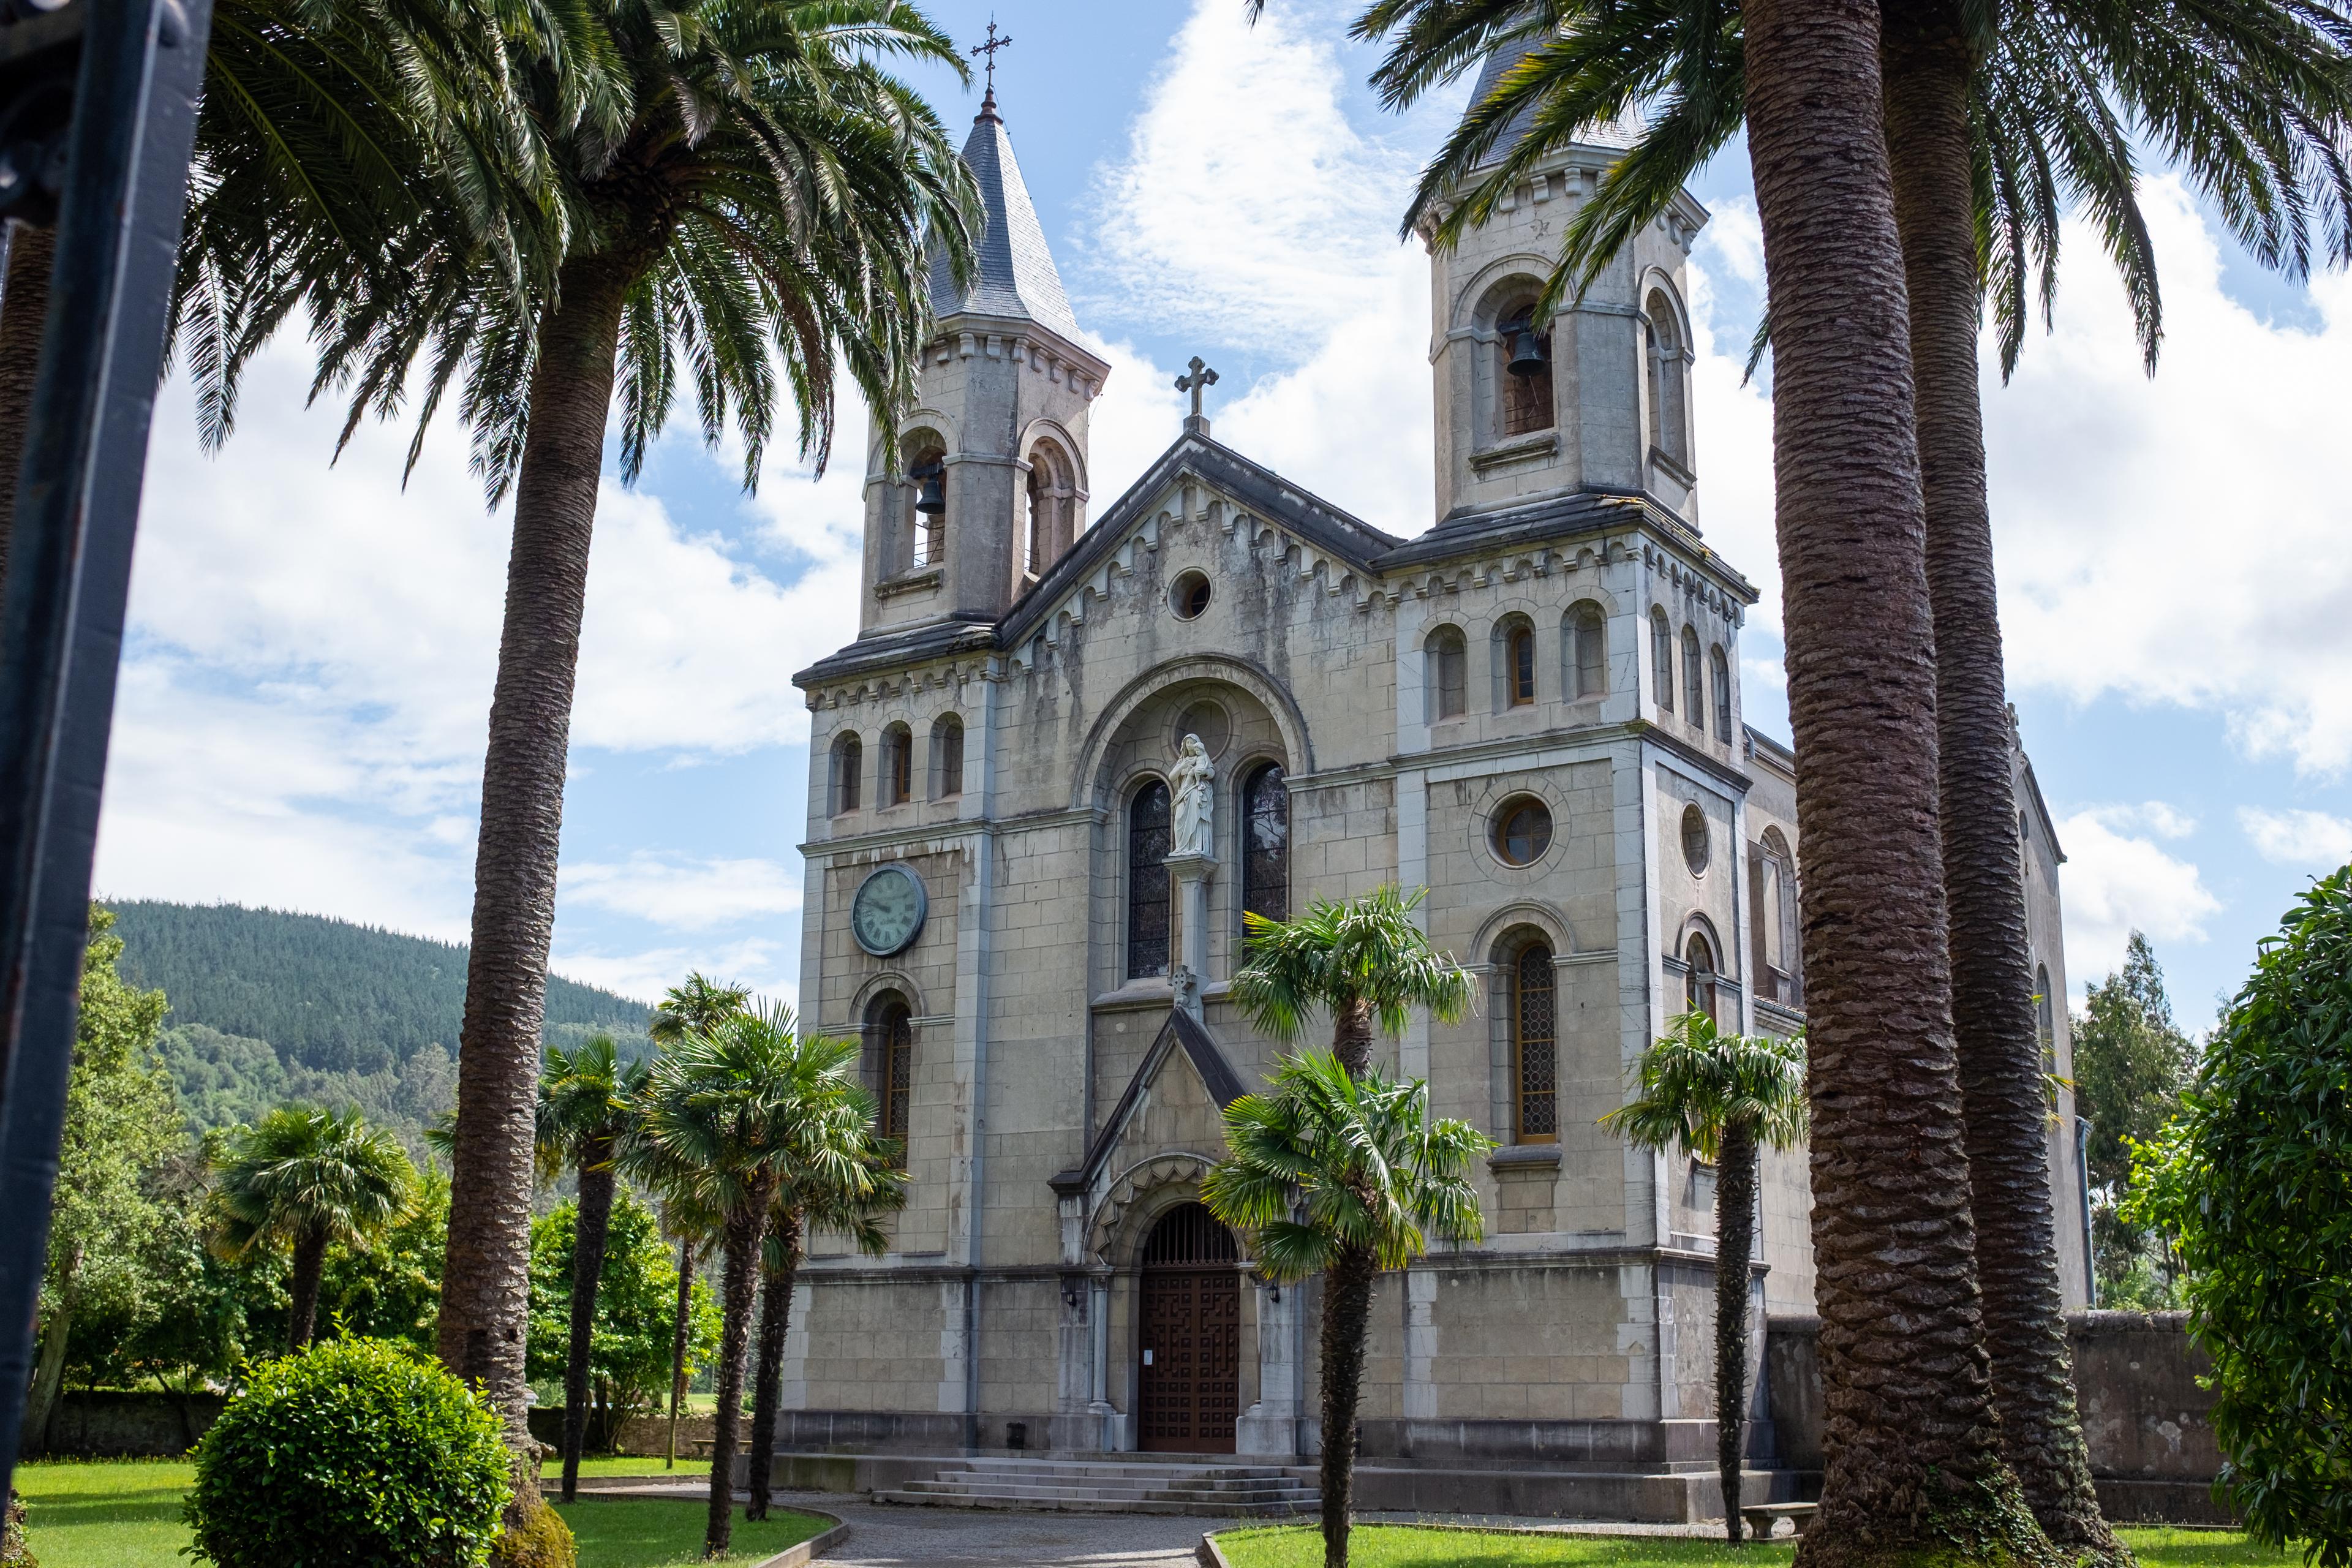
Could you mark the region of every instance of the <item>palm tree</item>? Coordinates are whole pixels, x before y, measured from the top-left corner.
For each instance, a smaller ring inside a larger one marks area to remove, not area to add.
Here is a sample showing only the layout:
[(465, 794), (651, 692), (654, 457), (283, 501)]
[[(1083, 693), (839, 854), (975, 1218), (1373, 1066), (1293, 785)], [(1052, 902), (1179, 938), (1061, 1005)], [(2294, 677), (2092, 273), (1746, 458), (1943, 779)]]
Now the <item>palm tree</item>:
[(830, 1161), (785, 1168), (780, 1180), (763, 1246), (760, 1336), (749, 1449), (750, 1498), (745, 1517), (764, 1520), (770, 1508), (776, 1433), (781, 1407), (782, 1363), (793, 1291), (808, 1231), (821, 1229), (845, 1235), (868, 1257), (880, 1257), (888, 1251), (890, 1237), (881, 1217), (904, 1208), (908, 1193), (899, 1142), (881, 1137), (873, 1097), (861, 1087), (866, 1108), (854, 1162), (845, 1168)]
[[(2153, 253), (2135, 197), (2135, 131), (2186, 165), (2255, 255), (2294, 274), (2307, 267), (2315, 222), (2339, 259), (2352, 253), (2352, 178), (2340, 153), (2352, 81), (2344, 66), (2352, 27), (2334, 6), (2285, 0), (2112, 6), (2092, 0), (1973, 10), (1954, 0), (1889, 9), (1882, 47), (1889, 171), (1903, 254), (1926, 512), (1925, 552), (1935, 647), (1941, 863), (1971, 1217), (2003, 1449), (2041, 1525), (2063, 1548), (2105, 1561), (2128, 1559), (2099, 1515), (2077, 1415), (2057, 1279), (2032, 969), (2026, 941), (1983, 455), (1976, 352), (1980, 308), (1990, 297), (2006, 376), (2021, 349), (2033, 275), (2045, 317), (2053, 306), (2060, 224), (2071, 195), (2089, 209), (2126, 281), (2151, 371), (2162, 331)], [(1658, 110), (1647, 131), (1568, 226), (1550, 298), (1582, 289), (1737, 129), (1749, 104), (1742, 10), (1728, 0), (1380, 0), (1358, 22), (1360, 33), (1400, 35), (1375, 81), (1400, 106), (1498, 42), (1536, 43), (1534, 54), (1479, 106), (1425, 174), (1412, 213), (1443, 244), (1486, 217), (1529, 165), (1591, 123), (1647, 103)], [(1518, 117), (1533, 114), (1534, 131), (1478, 177), (1458, 206), (1443, 206)]]
[(657, 1045), (670, 1045), (693, 1034), (707, 1034), (727, 1020), (746, 1011), (751, 994), (740, 985), (719, 984), (695, 970), (682, 984), (668, 988), (662, 1001), (650, 1012), (646, 1031)]
[(1696, 1010), (1676, 1017), (1634, 1064), (1637, 1096), (1600, 1121), (1638, 1147), (1660, 1153), (1679, 1148), (1717, 1167), (1716, 1215), (1717, 1231), (1716, 1374), (1719, 1466), (1727, 1534), (1734, 1546), (1745, 1539), (1740, 1514), (1749, 1296), (1754, 1245), (1759, 1148), (1790, 1149), (1803, 1140), (1807, 1118), (1804, 1052), (1801, 1039), (1721, 1035), (1710, 1015)]
[(1403, 1032), (1411, 1007), (1423, 1006), (1441, 1022), (1454, 1023), (1466, 1016), (1475, 999), (1475, 982), (1450, 957), (1434, 951), (1412, 918), (1427, 889), (1405, 897), (1394, 885), (1385, 885), (1360, 898), (1339, 901), (1321, 900), (1296, 920), (1281, 923), (1254, 912), (1245, 914), (1246, 963), (1231, 981), (1231, 998), (1254, 1026), (1290, 1046), (1301, 1039), (1310, 1013), (1327, 1009), (1334, 1019), (1332, 1053), (1352, 1074), (1369, 1071), (1374, 1026), (1392, 1037)]
[(211, 1199), (214, 1248), (227, 1261), (244, 1258), (257, 1248), (291, 1247), (289, 1350), (299, 1352), (311, 1342), (326, 1249), (333, 1242), (364, 1242), (407, 1215), (417, 1193), (417, 1173), (398, 1140), (388, 1131), (368, 1126), (356, 1110), (337, 1112), (287, 1106), (233, 1133), (215, 1169)]
[(643, 1062), (622, 1062), (614, 1040), (600, 1033), (572, 1052), (551, 1047), (540, 1083), (534, 1148), (541, 1176), (551, 1180), (568, 1167), (578, 1173), (577, 1210), (567, 1353), (565, 1409), (562, 1457), (562, 1497), (568, 1503), (576, 1500), (578, 1472), (586, 1430), (590, 1365), (598, 1292), (620, 1155), (637, 1127), (640, 1098), (649, 1076)]
[(1229, 1152), (1202, 1178), (1202, 1199), (1220, 1221), (1245, 1234), (1261, 1275), (1285, 1283), (1321, 1275), (1321, 1502), (1326, 1568), (1347, 1568), (1359, 1402), (1371, 1299), (1379, 1272), (1404, 1268), (1425, 1253), (1433, 1237), (1449, 1247), (1475, 1243), (1483, 1237), (1483, 1217), (1471, 1175), (1475, 1161), (1494, 1143), (1464, 1121), (1430, 1121), (1426, 1081), (1393, 1082), (1370, 1068), (1351, 1069), (1334, 1054), (1307, 1051), (1284, 1058), (1266, 1094), (1243, 1096), (1223, 1113)]
[(869, 1163), (874, 1101), (857, 1081), (858, 1042), (802, 1034), (789, 1007), (778, 1005), (726, 1020), (709, 1033), (689, 1035), (656, 1060), (646, 1102), (646, 1157), (672, 1181), (691, 1181), (700, 1200), (721, 1216), (724, 1253), (721, 1342), (705, 1554), (724, 1554), (731, 1536), (730, 1499), (745, 1355), (763, 1241), (772, 1209), (788, 1175), (830, 1182), (852, 1195), (870, 1193), (875, 1180)]

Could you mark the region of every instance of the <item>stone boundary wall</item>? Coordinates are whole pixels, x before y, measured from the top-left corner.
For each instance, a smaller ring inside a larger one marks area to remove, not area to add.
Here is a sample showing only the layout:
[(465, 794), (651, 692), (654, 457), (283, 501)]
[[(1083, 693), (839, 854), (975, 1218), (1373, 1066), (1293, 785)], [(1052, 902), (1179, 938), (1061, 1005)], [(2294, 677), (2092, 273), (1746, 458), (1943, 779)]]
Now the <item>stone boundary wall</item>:
[[(2102, 1506), (2112, 1521), (2223, 1524), (2233, 1521), (2210, 1492), (2221, 1460), (2210, 1417), (2214, 1396), (2198, 1384), (2211, 1365), (2188, 1337), (2185, 1313), (2090, 1311), (2067, 1314), (2083, 1425)], [(1818, 1470), (1822, 1465), (1822, 1402), (1816, 1317), (1772, 1317), (1767, 1325), (1766, 1372), (1780, 1465), (1790, 1469)]]
[[(182, 1396), (160, 1393), (116, 1391), (87, 1391), (64, 1394), (50, 1421), (46, 1455), (59, 1458), (172, 1458), (186, 1453), (211, 1426), (226, 1404), (225, 1395), (208, 1393)], [(37, 1451), (28, 1432), (19, 1450), (29, 1456)]]

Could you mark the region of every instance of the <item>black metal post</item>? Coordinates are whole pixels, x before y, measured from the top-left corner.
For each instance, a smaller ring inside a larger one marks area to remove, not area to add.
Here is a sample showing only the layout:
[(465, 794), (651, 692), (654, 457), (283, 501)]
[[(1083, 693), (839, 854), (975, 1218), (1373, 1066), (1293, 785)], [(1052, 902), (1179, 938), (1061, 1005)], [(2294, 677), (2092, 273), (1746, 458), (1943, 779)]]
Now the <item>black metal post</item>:
[[(47, 47), (79, 12), (79, 67), (74, 75), (50, 302), (26, 437), (5, 598), (0, 598), (0, 1491), (12, 1476), (26, 1393), (74, 1034), (94, 850), (136, 521), (204, 68), (211, 0), (83, 0), (45, 8), (37, 1), (12, 10), (40, 13), (0, 27), (0, 70), (19, 58), (12, 34)], [(5, 180), (10, 148), (0, 148), (0, 183)]]

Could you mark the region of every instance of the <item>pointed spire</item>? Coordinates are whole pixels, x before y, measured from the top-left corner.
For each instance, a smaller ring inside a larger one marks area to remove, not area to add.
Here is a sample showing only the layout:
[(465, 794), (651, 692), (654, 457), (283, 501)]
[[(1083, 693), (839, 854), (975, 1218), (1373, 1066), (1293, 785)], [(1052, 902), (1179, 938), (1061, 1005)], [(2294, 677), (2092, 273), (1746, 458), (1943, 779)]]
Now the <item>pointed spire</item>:
[[(1485, 101), (1516, 66), (1546, 45), (1546, 38), (1538, 34), (1504, 42), (1487, 56), (1466, 105), (1473, 107)], [(1478, 165), (1486, 167), (1503, 160), (1532, 129), (1537, 107), (1532, 101), (1520, 108)], [(1584, 127), (1576, 140), (1588, 144), (1614, 148), (1630, 148), (1637, 138), (1639, 124), (1597, 123)]]
[(943, 254), (934, 256), (929, 285), (934, 313), (940, 321), (962, 312), (1028, 320), (1076, 343), (1078, 330), (991, 88), (961, 154), (979, 185), (986, 226), (976, 245), (976, 275), (967, 288), (957, 288)]

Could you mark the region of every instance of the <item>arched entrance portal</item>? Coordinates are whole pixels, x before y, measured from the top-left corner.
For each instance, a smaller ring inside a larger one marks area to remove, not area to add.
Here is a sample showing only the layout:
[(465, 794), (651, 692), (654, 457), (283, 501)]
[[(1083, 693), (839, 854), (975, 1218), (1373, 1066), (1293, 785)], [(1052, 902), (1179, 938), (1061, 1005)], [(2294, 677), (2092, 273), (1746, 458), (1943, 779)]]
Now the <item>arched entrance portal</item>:
[(1160, 1218), (1146, 1241), (1142, 1262), (1139, 1444), (1143, 1450), (1192, 1453), (1233, 1453), (1238, 1413), (1240, 1301), (1238, 1256), (1234, 1238), (1202, 1205), (1192, 1203), (1177, 1207)]

